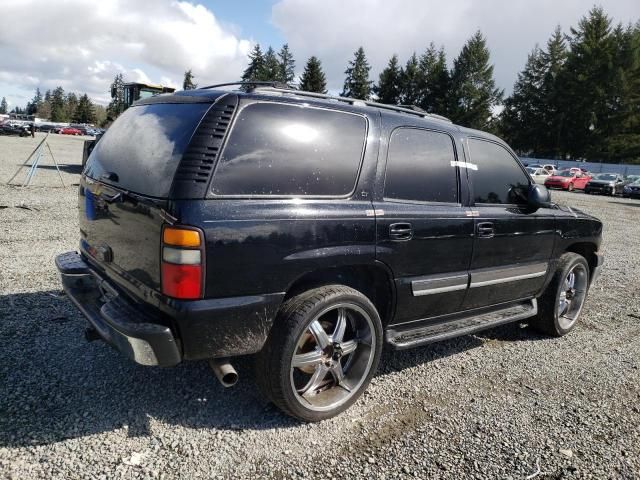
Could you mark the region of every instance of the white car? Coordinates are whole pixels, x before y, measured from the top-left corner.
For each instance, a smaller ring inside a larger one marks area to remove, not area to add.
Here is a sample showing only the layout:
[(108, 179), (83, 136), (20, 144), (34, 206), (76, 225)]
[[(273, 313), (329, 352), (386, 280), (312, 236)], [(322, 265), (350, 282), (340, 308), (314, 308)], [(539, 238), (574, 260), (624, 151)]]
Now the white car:
[(551, 164), (546, 164), (541, 167), (544, 169), (551, 175), (555, 175), (557, 172), (557, 170), (555, 166)]
[(536, 184), (544, 185), (546, 179), (554, 173), (549, 171), (543, 167), (541, 168), (527, 167), (527, 171)]

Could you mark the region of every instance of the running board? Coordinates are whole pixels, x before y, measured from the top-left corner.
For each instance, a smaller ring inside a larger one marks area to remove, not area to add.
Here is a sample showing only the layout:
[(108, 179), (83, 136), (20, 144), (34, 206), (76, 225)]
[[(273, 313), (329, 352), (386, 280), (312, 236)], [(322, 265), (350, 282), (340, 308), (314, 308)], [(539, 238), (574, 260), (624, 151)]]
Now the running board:
[(536, 315), (538, 310), (536, 298), (519, 303), (496, 309), (464, 313), (451, 320), (433, 324), (433, 323), (425, 325), (422, 321), (420, 326), (410, 325), (398, 325), (390, 327), (386, 331), (386, 341), (393, 349), (404, 349), (466, 335), (501, 325), (522, 320)]

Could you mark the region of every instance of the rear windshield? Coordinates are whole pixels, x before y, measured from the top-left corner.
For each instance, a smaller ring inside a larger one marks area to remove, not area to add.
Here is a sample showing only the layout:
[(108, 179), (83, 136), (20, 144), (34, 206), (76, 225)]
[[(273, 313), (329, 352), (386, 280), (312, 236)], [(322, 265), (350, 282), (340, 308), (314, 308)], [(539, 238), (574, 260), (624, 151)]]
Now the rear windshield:
[(186, 149), (193, 133), (210, 105), (206, 103), (189, 104), (156, 104), (131, 107), (119, 116), (97, 144), (88, 160), (85, 172), (87, 176), (135, 193), (153, 197), (167, 197), (170, 192), (172, 181), (182, 155)]
[(599, 180), (608, 181), (615, 181), (617, 177), (613, 174), (598, 174), (600, 175), (596, 175), (595, 179)]

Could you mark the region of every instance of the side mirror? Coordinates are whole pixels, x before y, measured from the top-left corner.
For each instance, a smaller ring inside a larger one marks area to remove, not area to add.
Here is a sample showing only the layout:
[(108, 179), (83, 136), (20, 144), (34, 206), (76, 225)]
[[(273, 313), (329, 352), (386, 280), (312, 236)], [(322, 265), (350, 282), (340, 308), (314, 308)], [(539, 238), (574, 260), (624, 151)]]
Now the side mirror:
[(551, 205), (551, 198), (550, 193), (546, 187), (542, 185), (532, 183), (529, 187), (527, 198), (527, 203), (529, 208), (534, 211), (543, 208), (549, 208)]

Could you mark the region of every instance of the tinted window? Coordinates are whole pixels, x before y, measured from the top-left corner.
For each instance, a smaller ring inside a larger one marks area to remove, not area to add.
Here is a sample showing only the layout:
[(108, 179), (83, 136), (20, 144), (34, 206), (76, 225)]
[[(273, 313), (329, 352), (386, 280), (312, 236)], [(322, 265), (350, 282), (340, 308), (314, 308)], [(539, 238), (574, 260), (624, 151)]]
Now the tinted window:
[(401, 128), (394, 131), (390, 140), (385, 180), (385, 198), (432, 202), (450, 202), (457, 203), (457, 186), (456, 169), (451, 163), (455, 158), (453, 143), (451, 138), (446, 134), (410, 128)]
[(529, 184), (529, 179), (511, 154), (503, 147), (494, 143), (469, 138), (469, 146), (471, 162), (477, 165), (477, 170), (472, 170), (472, 174), (474, 197), (476, 203), (509, 204), (524, 202), (524, 194)]
[[(131, 107), (121, 114), (96, 145), (88, 160), (85, 172), (90, 177), (136, 193), (157, 197), (164, 197), (168, 196), (176, 169), (193, 133), (210, 104), (155, 104)], [(117, 175), (118, 181), (107, 180), (102, 175), (110, 171)]]
[(340, 196), (348, 194), (354, 189), (361, 161), (366, 134), (366, 121), (362, 116), (308, 107), (266, 103), (257, 103), (245, 107), (238, 115), (214, 175), (212, 191), (217, 195), (231, 195)]

